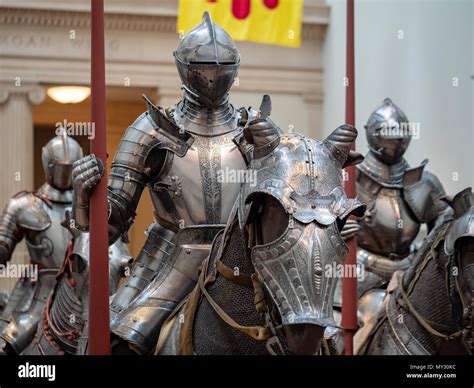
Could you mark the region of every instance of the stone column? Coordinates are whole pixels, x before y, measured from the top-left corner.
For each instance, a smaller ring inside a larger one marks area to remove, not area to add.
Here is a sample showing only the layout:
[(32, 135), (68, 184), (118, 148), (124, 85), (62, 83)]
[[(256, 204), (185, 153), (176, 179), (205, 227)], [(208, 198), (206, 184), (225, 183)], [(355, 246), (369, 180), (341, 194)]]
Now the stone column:
[(3, 208), (11, 196), (17, 192), (23, 190), (33, 190), (33, 143), (34, 139), (33, 124), (33, 106), (42, 102), (44, 98), (44, 89), (38, 85), (26, 85), (16, 86), (3, 83), (0, 86), (0, 133), (2, 141), (0, 141), (0, 153), (2, 160), (2, 165), (0, 171), (0, 206)]
[[(2, 211), (12, 195), (22, 190), (33, 190), (33, 144), (34, 140), (33, 123), (33, 105), (43, 102), (45, 94), (43, 88), (36, 84), (23, 84), (16, 86), (12, 83), (0, 83), (0, 153), (2, 162), (0, 169), (0, 206)], [(29, 259), (24, 242), (18, 245), (12, 258), (12, 263), (28, 263)], [(10, 291), (17, 279), (0, 278), (0, 286)]]

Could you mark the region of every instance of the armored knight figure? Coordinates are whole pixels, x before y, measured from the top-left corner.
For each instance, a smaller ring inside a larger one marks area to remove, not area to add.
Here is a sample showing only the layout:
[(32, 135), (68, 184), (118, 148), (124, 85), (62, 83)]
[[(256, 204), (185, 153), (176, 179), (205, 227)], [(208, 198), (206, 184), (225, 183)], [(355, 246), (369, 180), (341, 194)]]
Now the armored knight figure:
[[(419, 166), (411, 168), (403, 156), (411, 140), (412, 128), (404, 112), (387, 97), (380, 106), (372, 113), (365, 127), (368, 144), (370, 149), (363, 162), (357, 166), (356, 189), (358, 197), (362, 202), (367, 204), (367, 210), (364, 217), (357, 221), (349, 221), (343, 233), (347, 240), (357, 233), (357, 263), (364, 270), (358, 280), (359, 318), (363, 322), (371, 316), (381, 303), (385, 295), (384, 289), (396, 270), (404, 271), (409, 268), (413, 257), (413, 243), (420, 229), (420, 224), (426, 224), (429, 232), (446, 206), (441, 199), (445, 194), (443, 187), (435, 175), (424, 170), (427, 160), (423, 161)], [(335, 297), (335, 306), (341, 306), (341, 281)]]
[[(216, 233), (223, 229), (239, 191), (240, 183), (226, 179), (225, 172), (245, 170), (251, 154), (251, 146), (245, 141), (243, 130), (250, 126), (271, 127), (275, 125), (268, 119), (256, 122), (257, 112), (251, 109), (236, 109), (229, 101), (229, 91), (237, 74), (240, 63), (239, 53), (230, 36), (205, 13), (201, 23), (185, 36), (174, 53), (177, 69), (182, 81), (183, 97), (177, 104), (168, 109), (155, 106), (145, 97), (148, 109), (126, 130), (113, 161), (108, 187), (109, 215), (109, 245), (130, 228), (143, 188), (148, 187), (154, 207), (155, 221), (147, 230), (147, 241), (133, 265), (130, 274), (111, 301), (111, 330), (114, 334), (114, 351), (131, 349), (141, 354), (149, 354), (155, 345), (161, 325), (172, 310), (193, 288), (197, 280), (198, 268), (208, 253)], [(78, 226), (87, 229), (89, 193), (100, 179), (103, 167), (94, 156), (90, 155), (75, 165), (74, 172), (75, 192), (73, 216)], [(262, 103), (261, 111), (269, 110), (269, 104)]]
[(24, 238), (30, 258), (30, 263), (38, 268), (37, 278), (27, 277), (20, 278), (13, 290), (8, 303), (2, 313), (0, 341), (0, 352), (18, 354), (29, 344), (33, 337), (46, 300), (55, 282), (55, 278), (67, 252), (68, 242), (71, 236), (69, 232), (61, 226), (66, 210), (71, 208), (72, 196), (72, 164), (83, 156), (82, 149), (78, 143), (63, 132), (61, 135), (56, 136), (42, 148), (42, 160), (46, 181), (36, 192), (23, 191), (17, 194), (10, 200), (3, 213), (0, 224), (0, 263), (4, 264), (9, 261), (17, 244)]

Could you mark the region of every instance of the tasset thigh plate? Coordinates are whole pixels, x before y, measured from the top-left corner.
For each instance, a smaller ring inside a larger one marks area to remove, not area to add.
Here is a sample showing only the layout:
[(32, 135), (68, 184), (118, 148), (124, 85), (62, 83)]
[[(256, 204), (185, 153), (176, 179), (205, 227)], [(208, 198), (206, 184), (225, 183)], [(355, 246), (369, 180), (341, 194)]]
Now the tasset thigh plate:
[(151, 352), (156, 343), (162, 324), (180, 301), (193, 289), (197, 281), (198, 269), (209, 253), (213, 241), (218, 232), (223, 229), (225, 225), (203, 225), (187, 227), (179, 230), (176, 237), (176, 246), (171, 255), (163, 257), (164, 262), (160, 271), (150, 284), (131, 305), (116, 315), (111, 327), (113, 333), (129, 342), (132, 347), (140, 353), (147, 354)]

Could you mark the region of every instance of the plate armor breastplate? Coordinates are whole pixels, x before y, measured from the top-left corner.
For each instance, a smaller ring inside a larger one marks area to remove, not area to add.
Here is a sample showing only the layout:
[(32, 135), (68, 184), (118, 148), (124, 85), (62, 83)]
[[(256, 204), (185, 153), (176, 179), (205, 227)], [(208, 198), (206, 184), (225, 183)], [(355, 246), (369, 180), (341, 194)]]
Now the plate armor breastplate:
[(193, 135), (195, 141), (183, 157), (174, 156), (172, 165), (165, 177), (154, 185), (151, 191), (151, 196), (158, 219), (163, 219), (168, 222), (181, 227), (185, 226), (207, 224), (222, 224), (226, 222), (238, 193), (241, 182), (240, 178), (245, 175), (246, 167), (245, 162), (239, 149), (233, 140), (242, 130), (238, 128), (227, 133), (214, 136)]
[(418, 234), (420, 226), (418, 222), (411, 216), (410, 211), (403, 198), (400, 189), (383, 188), (374, 196), (362, 189), (358, 188), (357, 192), (360, 200), (368, 205), (366, 214), (360, 222), (361, 229), (358, 235), (358, 245), (374, 253), (398, 259), (402, 258), (410, 253), (410, 246)]
[(363, 248), (373, 253), (395, 259), (402, 259), (410, 253), (410, 247), (419, 232), (420, 224), (403, 197), (403, 187), (402, 180), (404, 171), (409, 167), (405, 161), (400, 165), (394, 166), (386, 174), (378, 172), (377, 168), (382, 169), (381, 163), (369, 156), (358, 168), (356, 189), (358, 197), (362, 202), (367, 204), (367, 210), (364, 217), (359, 221), (361, 228), (358, 234), (358, 245)]

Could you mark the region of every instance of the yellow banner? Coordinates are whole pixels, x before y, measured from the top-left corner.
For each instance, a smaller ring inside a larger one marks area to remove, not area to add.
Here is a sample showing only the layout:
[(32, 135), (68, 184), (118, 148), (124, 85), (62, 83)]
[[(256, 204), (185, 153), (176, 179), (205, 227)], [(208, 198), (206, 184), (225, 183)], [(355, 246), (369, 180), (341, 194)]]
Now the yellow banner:
[(185, 34), (200, 22), (204, 11), (209, 11), (215, 23), (219, 25), (229, 33), (235, 41), (248, 41), (292, 47), (299, 47), (301, 39), (302, 17), (303, 0), (180, 0), (178, 21), (177, 26), (178, 33)]

